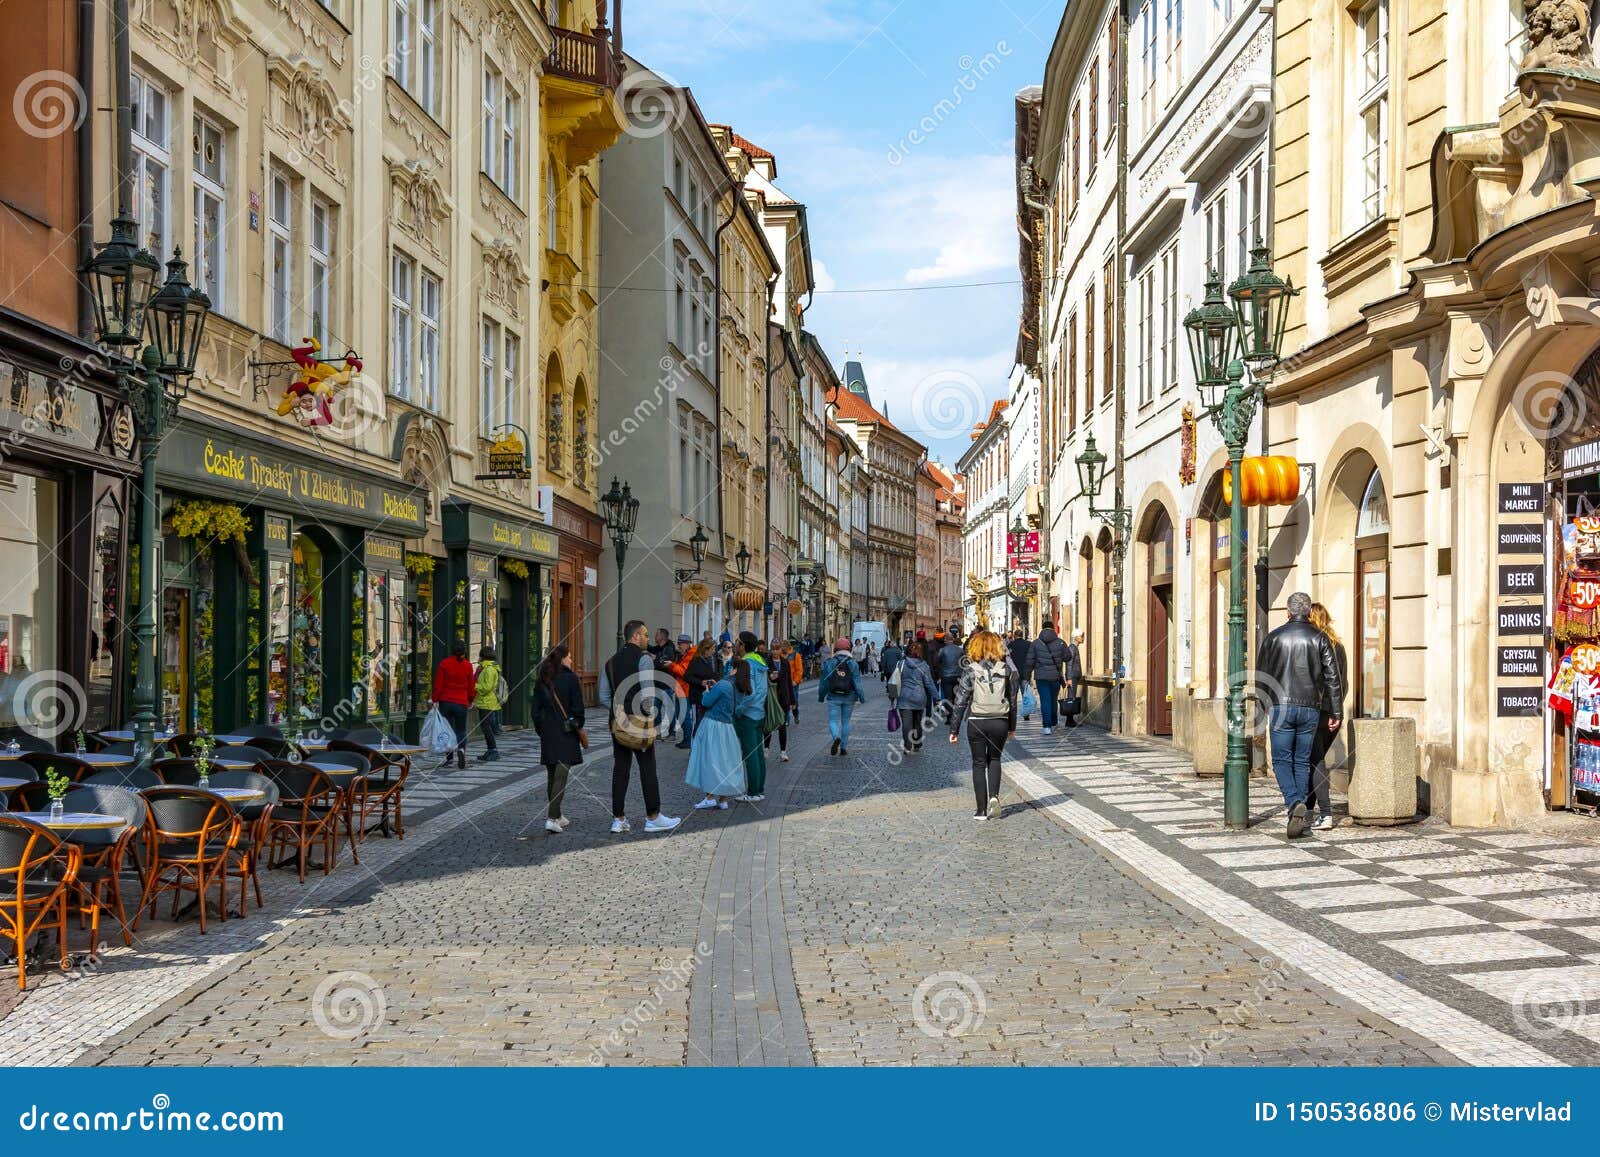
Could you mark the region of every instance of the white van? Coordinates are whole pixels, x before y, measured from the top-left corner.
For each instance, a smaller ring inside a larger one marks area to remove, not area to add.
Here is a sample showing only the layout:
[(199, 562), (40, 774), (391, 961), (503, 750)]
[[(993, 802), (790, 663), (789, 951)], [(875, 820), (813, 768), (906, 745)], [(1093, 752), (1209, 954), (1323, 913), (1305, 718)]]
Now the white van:
[(884, 650), (888, 637), (888, 631), (882, 623), (874, 621), (858, 621), (853, 624), (851, 630), (850, 641), (853, 647), (858, 640), (865, 640), (875, 646), (879, 654)]

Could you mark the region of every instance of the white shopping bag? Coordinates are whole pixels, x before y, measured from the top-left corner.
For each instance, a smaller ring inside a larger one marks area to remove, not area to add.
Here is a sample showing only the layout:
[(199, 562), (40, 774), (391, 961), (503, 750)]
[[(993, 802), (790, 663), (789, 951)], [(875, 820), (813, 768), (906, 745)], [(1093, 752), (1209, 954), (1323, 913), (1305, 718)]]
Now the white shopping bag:
[(420, 743), (435, 755), (446, 755), (456, 746), (454, 731), (436, 704), (431, 707), (422, 724), (420, 732)]

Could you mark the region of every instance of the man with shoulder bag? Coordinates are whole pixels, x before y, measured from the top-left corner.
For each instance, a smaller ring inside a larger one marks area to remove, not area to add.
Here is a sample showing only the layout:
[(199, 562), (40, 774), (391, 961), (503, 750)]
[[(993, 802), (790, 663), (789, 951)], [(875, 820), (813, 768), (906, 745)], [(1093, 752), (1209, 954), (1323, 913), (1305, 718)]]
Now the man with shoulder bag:
[(1029, 646), (1028, 666), (1032, 673), (1040, 702), (1042, 735), (1051, 735), (1057, 723), (1060, 697), (1063, 685), (1068, 682), (1071, 656), (1068, 648), (1054, 629), (1054, 622), (1046, 619), (1039, 634)]
[(612, 834), (631, 831), (625, 812), (627, 792), (634, 759), (638, 762), (640, 783), (646, 810), (645, 832), (667, 832), (678, 826), (681, 819), (660, 813), (660, 791), (657, 777), (655, 745), (657, 739), (658, 713), (652, 709), (656, 675), (653, 659), (646, 649), (650, 632), (642, 620), (630, 620), (624, 627), (624, 645), (603, 667), (599, 695), (610, 716), (613, 747), (612, 800), (613, 810)]

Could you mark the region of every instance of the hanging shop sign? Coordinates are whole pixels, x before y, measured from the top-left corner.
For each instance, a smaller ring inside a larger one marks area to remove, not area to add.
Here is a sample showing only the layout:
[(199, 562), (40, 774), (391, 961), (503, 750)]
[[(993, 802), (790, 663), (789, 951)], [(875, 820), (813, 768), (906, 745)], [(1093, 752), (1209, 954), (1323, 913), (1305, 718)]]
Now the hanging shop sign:
[(1498, 566), (1498, 591), (1501, 596), (1533, 596), (1543, 594), (1545, 588), (1544, 575), (1544, 563), (1504, 564)]
[(1520, 678), (1531, 678), (1544, 679), (1544, 648), (1535, 646), (1509, 645), (1500, 645), (1497, 650), (1497, 674), (1501, 679)]
[(510, 424), (497, 428), (488, 451), (488, 472), (476, 475), (476, 480), (527, 480), (532, 476), (531, 460), (526, 433), (518, 426)]
[(442, 514), (444, 542), (449, 548), (468, 548), (499, 556), (546, 564), (554, 564), (559, 560), (560, 546), (557, 534), (549, 528), (530, 521), (516, 518), (482, 509), (460, 499), (449, 499), (444, 504)]
[(1021, 533), (1007, 532), (1007, 568), (1013, 570), (1037, 566), (1040, 552), (1040, 531), (1030, 530)]
[(1544, 552), (1545, 529), (1541, 523), (1503, 523), (1498, 528), (1498, 552), (1502, 554), (1527, 554), (1540, 555)]
[(497, 561), (495, 556), (468, 552), (466, 558), (468, 579), (475, 581), (491, 581), (495, 579), (497, 572)]
[(308, 516), (392, 530), (411, 538), (426, 531), (425, 496), (401, 484), (356, 470), (300, 457), (287, 447), (269, 445), (189, 418), (163, 441), (157, 467), (163, 481), (244, 498), (255, 505), (285, 507)]
[(266, 547), (271, 552), (288, 552), (290, 545), (290, 521), (286, 518), (275, 516), (267, 516), (263, 521), (263, 534)]
[(1542, 512), (1544, 507), (1543, 484), (1538, 482), (1499, 483), (1498, 490), (1498, 511), (1502, 514), (1537, 514)]
[(1496, 709), (1497, 716), (1503, 718), (1537, 718), (1541, 713), (1544, 690), (1542, 685), (1526, 686), (1502, 687), (1498, 689)]

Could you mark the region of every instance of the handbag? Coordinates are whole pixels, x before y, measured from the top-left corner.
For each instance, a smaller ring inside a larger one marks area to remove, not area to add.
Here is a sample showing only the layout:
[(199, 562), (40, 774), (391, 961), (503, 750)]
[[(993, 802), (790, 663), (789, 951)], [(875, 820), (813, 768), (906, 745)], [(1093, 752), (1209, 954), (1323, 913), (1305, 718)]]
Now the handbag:
[(1059, 704), (1060, 714), (1067, 716), (1076, 716), (1082, 712), (1080, 697), (1074, 693), (1061, 698)]
[(888, 732), (893, 733), (899, 731), (901, 724), (900, 716), (897, 708), (890, 706), (887, 718), (887, 728)]
[(564, 733), (576, 735), (581, 748), (588, 749), (590, 745), (589, 739), (582, 723), (574, 720), (568, 715), (553, 686), (547, 690), (562, 716)]
[(786, 714), (779, 701), (774, 686), (769, 682), (764, 708), (763, 725), (763, 736), (770, 735), (785, 725)]
[[(614, 698), (611, 716), (611, 732), (614, 740), (620, 745), (634, 751), (648, 750), (655, 744), (657, 737), (657, 722), (654, 714), (628, 710), (624, 693)], [(615, 673), (613, 660), (608, 666), (608, 673), (613, 690), (619, 686)]]

